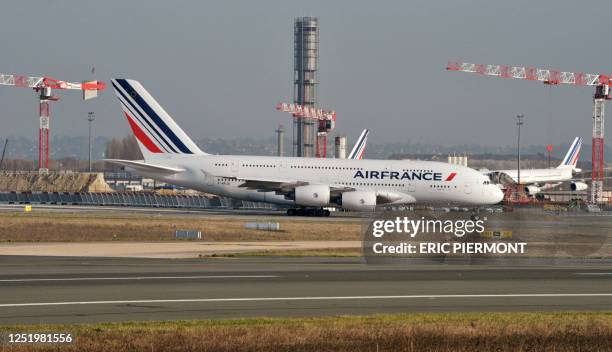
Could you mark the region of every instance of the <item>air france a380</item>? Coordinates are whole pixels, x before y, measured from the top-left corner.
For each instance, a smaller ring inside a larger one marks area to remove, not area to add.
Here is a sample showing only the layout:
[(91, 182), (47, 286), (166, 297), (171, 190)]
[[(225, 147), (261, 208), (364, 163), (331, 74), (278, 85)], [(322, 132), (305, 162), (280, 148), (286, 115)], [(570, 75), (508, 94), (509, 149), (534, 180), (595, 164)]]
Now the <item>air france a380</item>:
[(464, 166), (432, 161), (334, 159), (229, 155), (211, 155), (201, 150), (137, 80), (115, 79), (112, 84), (124, 114), (138, 142), (145, 160), (106, 160), (125, 167), (143, 176), (191, 189), (237, 199), (289, 205), (288, 215), (329, 215), (328, 207), (339, 207), (352, 211), (375, 211), (377, 207), (414, 204), (483, 206), (499, 203), (503, 198), (503, 192), (482, 173)]

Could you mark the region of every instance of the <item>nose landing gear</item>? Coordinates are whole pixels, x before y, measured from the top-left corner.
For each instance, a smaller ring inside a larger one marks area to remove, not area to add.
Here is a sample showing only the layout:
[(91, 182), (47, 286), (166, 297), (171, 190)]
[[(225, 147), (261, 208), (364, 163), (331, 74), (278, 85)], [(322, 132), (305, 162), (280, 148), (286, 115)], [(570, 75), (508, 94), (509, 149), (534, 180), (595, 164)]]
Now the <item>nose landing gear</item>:
[(287, 215), (290, 216), (298, 216), (321, 217), (329, 217), (330, 215), (330, 211), (322, 208), (298, 208), (296, 209), (292, 208), (287, 210)]

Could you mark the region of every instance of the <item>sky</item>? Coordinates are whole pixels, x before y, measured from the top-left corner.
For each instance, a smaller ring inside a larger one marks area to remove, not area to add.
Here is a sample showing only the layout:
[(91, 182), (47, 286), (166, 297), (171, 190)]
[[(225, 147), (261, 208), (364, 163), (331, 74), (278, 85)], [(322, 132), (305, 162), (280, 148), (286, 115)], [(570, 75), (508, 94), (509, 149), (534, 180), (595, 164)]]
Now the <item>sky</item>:
[[(21, 0), (2, 3), (0, 73), (43, 75), (70, 81), (92, 79), (91, 66), (95, 67), (95, 77), (106, 82), (115, 77), (138, 79), (192, 138), (272, 137), (279, 122), (291, 129), (291, 116), (274, 110), (276, 102), (293, 100), (293, 18), (300, 16), (317, 16), (320, 24), (319, 106), (338, 111), (337, 132), (355, 140), (363, 127), (371, 129), (371, 143), (408, 142), (448, 145), (477, 144), (490, 146), (515, 144), (516, 135), (515, 116), (520, 113), (526, 115), (523, 136), (525, 144), (568, 144), (575, 135), (591, 139), (592, 88), (567, 86), (552, 87), (533, 82), (492, 78), (444, 70), (448, 60), (538, 67), (594, 73), (612, 73), (609, 21), (612, 1), (492, 1), (488, 0), (426, 1), (260, 1), (144, 0), (67, 1)], [(87, 111), (96, 112), (95, 135), (121, 137), (130, 133), (111, 88), (95, 100), (83, 102), (78, 91), (57, 91), (62, 100), (52, 105), (52, 133), (59, 135), (87, 135)], [(37, 102), (35, 94), (22, 88), (0, 87), (0, 135), (37, 137)]]

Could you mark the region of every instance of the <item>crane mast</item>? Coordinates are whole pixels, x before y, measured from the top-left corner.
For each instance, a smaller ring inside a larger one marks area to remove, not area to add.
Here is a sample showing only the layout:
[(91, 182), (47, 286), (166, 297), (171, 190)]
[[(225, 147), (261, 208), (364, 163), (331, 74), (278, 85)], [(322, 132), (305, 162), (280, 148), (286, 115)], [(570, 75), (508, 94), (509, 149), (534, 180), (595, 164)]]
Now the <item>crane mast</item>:
[(605, 101), (612, 98), (609, 94), (609, 85), (600, 85), (596, 87), (596, 91), (594, 95), (593, 121), (592, 142), (592, 178), (591, 201), (593, 203), (597, 203), (603, 198), (605, 170), (604, 145), (604, 123)]
[(96, 97), (98, 92), (105, 89), (105, 83), (96, 81), (77, 83), (58, 80), (50, 77), (35, 77), (7, 74), (0, 74), (0, 85), (28, 88), (32, 88), (38, 95), (39, 101), (39, 145), (38, 168), (40, 173), (48, 173), (49, 167), (50, 127), (50, 102), (59, 100), (59, 97), (53, 94), (53, 89), (76, 90), (81, 90), (83, 93), (83, 99), (86, 100)]
[(536, 81), (551, 85), (564, 84), (582, 86), (595, 86), (595, 92), (593, 97), (592, 146), (592, 184), (590, 202), (594, 204), (601, 202), (603, 198), (604, 172), (605, 165), (604, 152), (604, 132), (605, 110), (605, 101), (611, 99), (610, 90), (612, 79), (609, 75), (575, 72), (568, 72), (537, 68), (514, 66), (493, 65), (479, 64), (452, 61), (447, 64), (447, 70), (471, 73), (502, 78), (509, 78)]

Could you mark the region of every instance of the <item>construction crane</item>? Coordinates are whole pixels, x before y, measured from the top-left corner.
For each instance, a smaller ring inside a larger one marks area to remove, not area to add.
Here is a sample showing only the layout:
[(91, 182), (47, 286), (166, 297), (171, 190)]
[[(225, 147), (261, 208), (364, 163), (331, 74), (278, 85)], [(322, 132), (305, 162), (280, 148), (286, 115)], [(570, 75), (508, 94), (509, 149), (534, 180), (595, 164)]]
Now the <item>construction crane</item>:
[(0, 85), (28, 88), (32, 88), (37, 94), (39, 98), (39, 149), (38, 168), (40, 173), (48, 173), (49, 167), (49, 139), (50, 113), (49, 102), (59, 100), (59, 96), (53, 95), (53, 89), (76, 90), (81, 90), (83, 93), (83, 99), (86, 100), (96, 97), (98, 92), (104, 90), (106, 86), (104, 82), (93, 81), (78, 83), (68, 82), (59, 80), (49, 77), (32, 77), (8, 74), (0, 74)]
[(327, 134), (335, 128), (336, 116), (336, 112), (332, 110), (328, 110), (320, 109), (309, 106), (303, 106), (299, 104), (287, 103), (277, 103), (276, 110), (293, 114), (294, 119), (300, 117), (314, 119), (318, 121), (318, 125), (316, 141), (316, 158), (325, 158), (327, 155)]
[(601, 201), (603, 197), (604, 173), (605, 162), (604, 155), (604, 119), (605, 101), (612, 99), (610, 92), (610, 86), (612, 82), (612, 78), (608, 75), (577, 72), (564, 72), (552, 70), (526, 67), (519, 67), (496, 65), (475, 64), (451, 61), (447, 66), (447, 70), (474, 73), (489, 76), (537, 81), (550, 85), (564, 84), (582, 86), (595, 86), (595, 92), (593, 98), (594, 105), (593, 110), (592, 143), (592, 185), (590, 201), (595, 204)]

